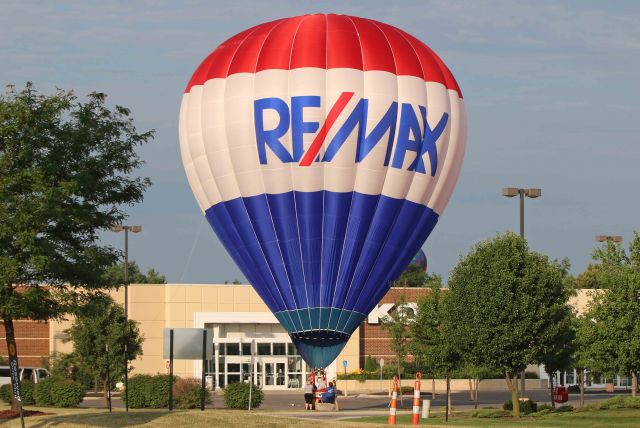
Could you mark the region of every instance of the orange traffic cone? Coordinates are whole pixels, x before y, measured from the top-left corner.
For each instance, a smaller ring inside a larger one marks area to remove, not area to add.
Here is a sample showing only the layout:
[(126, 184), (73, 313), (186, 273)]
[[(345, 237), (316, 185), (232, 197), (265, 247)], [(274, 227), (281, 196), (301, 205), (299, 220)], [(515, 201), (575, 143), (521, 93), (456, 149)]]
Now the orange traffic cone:
[(397, 402), (398, 390), (398, 377), (397, 374), (394, 378), (394, 385), (389, 408), (390, 408), (388, 419), (388, 425), (396, 425)]
[(414, 389), (414, 393), (412, 413), (412, 425), (419, 425), (420, 411), (420, 402), (421, 398), (420, 394), (421, 384), (421, 373), (417, 371), (416, 375), (416, 379)]

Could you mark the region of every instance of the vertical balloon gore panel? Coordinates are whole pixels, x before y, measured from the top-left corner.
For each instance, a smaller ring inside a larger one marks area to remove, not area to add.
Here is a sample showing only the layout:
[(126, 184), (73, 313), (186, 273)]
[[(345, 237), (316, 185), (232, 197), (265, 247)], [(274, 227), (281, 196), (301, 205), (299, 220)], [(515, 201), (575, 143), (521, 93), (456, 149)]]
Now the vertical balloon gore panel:
[(183, 164), (198, 203), (223, 245), (288, 333), (306, 362), (313, 367), (327, 367), (338, 355), (354, 331), (412, 260), (426, 269), (426, 258), (420, 249), (435, 226), (450, 197), (461, 168), (466, 142), (466, 116), (461, 91), (450, 71), (430, 48), (404, 31), (381, 22), (350, 16), (317, 14), (281, 19), (252, 27), (223, 42), (199, 65), (186, 88), (180, 111), (180, 141)]

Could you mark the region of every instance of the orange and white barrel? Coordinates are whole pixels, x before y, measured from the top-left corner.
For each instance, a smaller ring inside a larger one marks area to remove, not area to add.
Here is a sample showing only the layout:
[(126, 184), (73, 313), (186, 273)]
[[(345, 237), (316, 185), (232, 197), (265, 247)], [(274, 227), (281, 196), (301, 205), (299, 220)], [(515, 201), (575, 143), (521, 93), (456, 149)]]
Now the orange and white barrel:
[(416, 375), (416, 379), (414, 387), (414, 392), (412, 412), (412, 425), (418, 425), (420, 417), (420, 400), (421, 378), (421, 373), (417, 371)]
[(398, 390), (398, 379), (397, 374), (394, 378), (394, 383), (389, 410), (390, 408), (388, 419), (388, 425), (396, 425), (397, 404)]

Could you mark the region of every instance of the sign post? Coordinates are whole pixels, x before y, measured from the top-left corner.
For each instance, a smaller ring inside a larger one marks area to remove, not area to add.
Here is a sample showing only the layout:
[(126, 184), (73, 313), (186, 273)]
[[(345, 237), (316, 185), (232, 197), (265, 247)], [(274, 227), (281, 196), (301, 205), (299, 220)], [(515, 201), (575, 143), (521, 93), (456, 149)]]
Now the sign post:
[[(21, 392), (20, 377), (19, 375), (20, 371), (17, 356), (16, 348), (15, 339), (11, 339), (8, 348), (9, 353), (8, 358), (9, 356), (10, 375), (11, 379), (13, 396), (18, 406), (21, 420), (21, 424), (22, 428), (25, 428), (24, 417), (23, 404)], [(7, 340), (9, 340), (9, 334), (7, 334)]]
[(165, 328), (163, 338), (163, 358), (168, 360), (167, 367), (169, 374), (169, 411), (173, 410), (173, 379), (174, 359), (178, 359), (197, 360), (201, 361), (202, 374), (201, 375), (201, 397), (200, 404), (201, 410), (204, 410), (205, 403), (206, 377), (206, 361), (213, 358), (213, 335), (211, 329), (195, 328)]
[(205, 407), (205, 385), (206, 363), (206, 349), (207, 331), (202, 329), (202, 362), (201, 385), (201, 404), (200, 402), (201, 411), (204, 411)]
[(173, 383), (173, 369), (174, 347), (174, 330), (170, 328), (169, 336), (170, 334), (169, 345), (169, 397), (168, 406), (170, 412), (173, 408), (173, 395), (172, 391)]
[(384, 358), (380, 358), (379, 362), (380, 368), (380, 389), (383, 390), (382, 385), (383, 369), (385, 362)]
[(251, 411), (252, 397), (253, 375), (254, 355), (255, 339), (253, 339), (251, 343), (251, 349), (250, 370), (250, 377), (249, 381), (250, 383), (249, 398), (248, 409), (249, 413)]
[(348, 361), (345, 359), (343, 359), (342, 364), (344, 369), (345, 381), (345, 394), (344, 392), (345, 397), (348, 396), (347, 387), (348, 383), (347, 376), (347, 369)]

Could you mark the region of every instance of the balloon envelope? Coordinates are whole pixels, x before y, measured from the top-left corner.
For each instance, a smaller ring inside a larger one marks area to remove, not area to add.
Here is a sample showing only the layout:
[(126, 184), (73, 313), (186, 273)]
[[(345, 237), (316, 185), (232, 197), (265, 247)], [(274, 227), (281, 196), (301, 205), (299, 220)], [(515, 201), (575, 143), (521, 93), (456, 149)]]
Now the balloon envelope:
[(349, 16), (315, 14), (282, 19), (252, 27), (223, 42), (197, 68), (185, 90), (180, 111), (180, 149), (188, 180), (202, 211), (235, 262), (290, 335), (304, 359), (313, 367), (325, 367), (337, 357), (347, 340), (412, 259), (437, 222), (448, 201), (460, 171), (466, 140), (466, 117), (461, 91), (449, 70), (429, 47), (400, 29), (372, 20)]
[(426, 255), (422, 249), (420, 249), (416, 255), (414, 257), (410, 263), (410, 264), (418, 266), (422, 268), (426, 273), (428, 267)]

